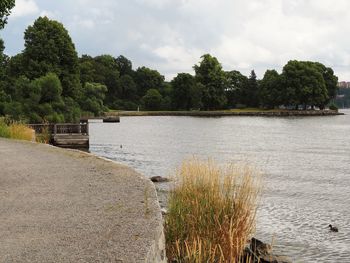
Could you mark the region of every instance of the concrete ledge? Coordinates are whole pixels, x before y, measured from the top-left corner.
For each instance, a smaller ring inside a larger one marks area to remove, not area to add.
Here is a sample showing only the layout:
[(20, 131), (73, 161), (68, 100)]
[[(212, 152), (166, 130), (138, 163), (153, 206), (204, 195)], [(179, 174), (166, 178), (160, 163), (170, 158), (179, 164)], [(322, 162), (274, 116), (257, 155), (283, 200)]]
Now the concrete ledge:
[(162, 222), (162, 218), (155, 188), (152, 182), (128, 167), (104, 160), (95, 156), (77, 151), (66, 150), (39, 144), (0, 139), (0, 262), (144, 262), (151, 263), (166, 262), (165, 253), (165, 245)]

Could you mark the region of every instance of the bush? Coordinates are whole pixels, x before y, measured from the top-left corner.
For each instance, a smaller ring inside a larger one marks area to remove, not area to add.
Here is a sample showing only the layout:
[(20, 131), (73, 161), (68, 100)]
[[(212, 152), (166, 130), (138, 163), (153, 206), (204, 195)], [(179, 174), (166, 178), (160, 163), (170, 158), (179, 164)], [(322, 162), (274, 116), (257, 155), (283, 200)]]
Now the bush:
[(6, 138), (10, 138), (10, 132), (9, 128), (6, 124), (4, 118), (0, 118), (0, 137)]
[(165, 229), (167, 252), (167, 256), (170, 261), (183, 262), (239, 262), (245, 246), (253, 231), (255, 226), (256, 204), (261, 185), (256, 173), (250, 167), (231, 165), (225, 169), (221, 168), (212, 161), (204, 162), (195, 159), (183, 163), (177, 174), (177, 183), (170, 193), (168, 207), (169, 211), (165, 221)]
[(333, 110), (338, 111), (338, 107), (334, 104), (331, 104), (329, 107), (330, 110)]

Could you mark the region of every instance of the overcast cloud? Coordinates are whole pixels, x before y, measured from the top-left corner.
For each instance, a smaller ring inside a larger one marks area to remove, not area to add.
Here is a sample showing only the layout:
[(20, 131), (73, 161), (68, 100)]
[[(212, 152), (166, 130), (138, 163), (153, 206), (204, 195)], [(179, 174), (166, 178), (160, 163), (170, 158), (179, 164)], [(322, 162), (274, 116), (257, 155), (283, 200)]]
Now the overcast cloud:
[(23, 32), (40, 14), (61, 21), (69, 31), (79, 54), (89, 54), (94, 56), (99, 54), (124, 55), (134, 62), (134, 68), (143, 65), (156, 69), (169, 79), (181, 72), (192, 72), (192, 66), (200, 60), (200, 56), (206, 53), (216, 56), (223, 65), (225, 70), (238, 70), (247, 75), (254, 68), (261, 79), (266, 69), (280, 69), (291, 59), (319, 61), (333, 68), (341, 80), (350, 80), (350, 16), (348, 12), (350, 8), (350, 0), (187, 0), (50, 0), (16, 0), (16, 6), (5, 29), (1, 32), (1, 36), (5, 41), (7, 54), (13, 55), (23, 50)]

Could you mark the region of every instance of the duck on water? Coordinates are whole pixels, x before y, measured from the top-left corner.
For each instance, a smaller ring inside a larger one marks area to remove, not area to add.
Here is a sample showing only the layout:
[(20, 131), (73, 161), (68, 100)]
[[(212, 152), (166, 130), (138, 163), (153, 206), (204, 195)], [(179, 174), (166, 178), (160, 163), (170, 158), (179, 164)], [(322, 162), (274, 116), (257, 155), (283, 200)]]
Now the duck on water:
[(329, 225), (330, 231), (334, 232), (338, 232), (338, 228), (334, 226), (333, 227), (330, 223)]

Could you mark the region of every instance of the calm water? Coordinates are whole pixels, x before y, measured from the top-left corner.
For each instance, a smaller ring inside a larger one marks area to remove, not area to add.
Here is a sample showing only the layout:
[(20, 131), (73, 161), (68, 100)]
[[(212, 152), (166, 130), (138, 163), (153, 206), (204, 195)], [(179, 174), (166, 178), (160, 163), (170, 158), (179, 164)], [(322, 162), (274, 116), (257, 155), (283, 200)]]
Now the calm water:
[[(265, 189), (259, 212), (256, 236), (268, 242), (274, 239), (274, 248), (277, 253), (288, 256), (296, 262), (350, 262), (350, 111), (344, 111), (349, 115), (328, 117), (271, 118), (261, 117), (233, 117), (211, 118), (179, 117), (129, 117), (121, 118), (121, 123), (116, 124), (90, 123), (91, 141), (90, 152), (129, 165), (147, 176), (159, 175), (164, 176), (170, 175), (181, 161), (194, 155), (202, 157), (212, 157), (220, 162), (241, 161), (252, 163), (265, 173)], [(330, 233), (327, 228), (330, 223), (339, 227), (339, 233)]]

